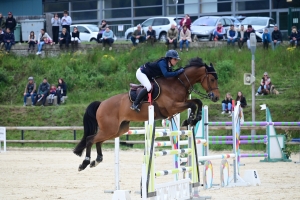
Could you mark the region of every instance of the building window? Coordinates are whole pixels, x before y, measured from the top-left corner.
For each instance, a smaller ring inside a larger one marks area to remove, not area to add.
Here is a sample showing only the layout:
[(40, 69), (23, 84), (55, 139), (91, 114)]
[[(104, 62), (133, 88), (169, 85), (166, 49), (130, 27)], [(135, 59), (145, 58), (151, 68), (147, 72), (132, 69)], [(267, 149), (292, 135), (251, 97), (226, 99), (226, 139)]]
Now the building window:
[(103, 0), (103, 6), (105, 9), (108, 8), (120, 8), (131, 7), (131, 0), (112, 0), (114, 1), (110, 0)]
[(217, 8), (219, 13), (220, 12), (228, 12), (232, 11), (232, 3), (218, 3)]
[(71, 5), (71, 9), (75, 11), (80, 10), (96, 10), (97, 8), (97, 1), (86, 1), (84, 2), (73, 2)]
[(44, 12), (62, 12), (62, 14), (64, 10), (69, 10), (69, 6), (68, 2), (63, 2), (65, 3), (44, 3)]
[(240, 11), (255, 10), (260, 10), (269, 9), (269, 0), (259, 0), (257, 1), (250, 1), (236, 2), (236, 11)]
[(162, 16), (162, 7), (153, 7), (149, 8), (135, 8), (134, 11), (133, 15), (134, 17), (149, 16)]
[(104, 15), (104, 17), (105, 19), (110, 18), (127, 18), (131, 17), (131, 9), (116, 9), (112, 10), (105, 10), (103, 11)]
[(149, 6), (158, 5), (162, 5), (162, 1), (160, 0), (146, 0), (148, 1), (142, 0), (134, 0), (133, 3), (134, 3), (133, 7), (144, 6)]
[(91, 11), (87, 12), (72, 12), (71, 14), (72, 20), (97, 20), (97, 11)]

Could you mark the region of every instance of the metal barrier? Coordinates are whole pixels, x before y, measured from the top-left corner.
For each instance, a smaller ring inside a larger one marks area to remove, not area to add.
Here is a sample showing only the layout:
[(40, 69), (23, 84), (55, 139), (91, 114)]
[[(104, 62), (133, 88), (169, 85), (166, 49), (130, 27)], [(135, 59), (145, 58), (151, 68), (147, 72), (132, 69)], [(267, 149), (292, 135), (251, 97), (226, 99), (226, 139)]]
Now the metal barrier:
[(110, 29), (112, 30), (114, 34), (118, 39), (119, 40), (123, 40), (127, 39), (125, 37), (125, 31), (129, 28), (133, 27), (133, 25), (131, 24), (122, 24), (120, 25), (109, 25)]

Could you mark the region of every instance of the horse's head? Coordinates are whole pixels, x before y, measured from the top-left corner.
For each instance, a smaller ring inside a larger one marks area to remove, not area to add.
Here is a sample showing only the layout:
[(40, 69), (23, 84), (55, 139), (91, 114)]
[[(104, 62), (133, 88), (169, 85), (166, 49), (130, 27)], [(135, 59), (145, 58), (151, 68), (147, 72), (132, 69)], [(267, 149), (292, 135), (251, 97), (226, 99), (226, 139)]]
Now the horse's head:
[(218, 87), (218, 77), (216, 72), (212, 64), (211, 62), (209, 66), (205, 64), (206, 71), (205, 69), (206, 74), (205, 75), (203, 79), (202, 77), (201, 83), (202, 87), (206, 90), (207, 93), (209, 98), (214, 102), (218, 101), (220, 98), (220, 93)]

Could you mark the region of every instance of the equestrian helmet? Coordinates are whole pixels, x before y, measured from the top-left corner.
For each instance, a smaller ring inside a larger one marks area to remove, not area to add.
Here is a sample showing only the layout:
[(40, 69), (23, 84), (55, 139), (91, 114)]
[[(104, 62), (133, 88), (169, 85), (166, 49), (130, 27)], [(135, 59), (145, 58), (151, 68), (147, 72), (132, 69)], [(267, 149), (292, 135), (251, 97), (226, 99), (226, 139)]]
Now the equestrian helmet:
[(168, 50), (166, 53), (165, 57), (170, 58), (176, 58), (174, 59), (180, 60), (180, 58), (178, 52), (175, 50)]

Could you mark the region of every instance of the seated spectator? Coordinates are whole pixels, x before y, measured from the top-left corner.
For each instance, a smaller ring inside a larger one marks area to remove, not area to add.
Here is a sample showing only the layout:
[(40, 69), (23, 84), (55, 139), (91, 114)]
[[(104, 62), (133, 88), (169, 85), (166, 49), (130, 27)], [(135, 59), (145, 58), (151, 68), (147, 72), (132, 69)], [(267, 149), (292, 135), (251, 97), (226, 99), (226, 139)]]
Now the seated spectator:
[(246, 43), (247, 39), (244, 28), (244, 25), (241, 25), (240, 30), (238, 32), (238, 40), (237, 38), (239, 48), (239, 52), (240, 52), (242, 47), (243, 47), (245, 41)]
[(37, 102), (42, 101), (42, 106), (45, 106), (46, 100), (50, 89), (50, 85), (47, 81), (47, 78), (44, 78), (42, 83), (40, 84), (38, 89), (37, 98), (36, 98), (34, 103), (33, 106), (35, 106)]
[(53, 84), (52, 83), (49, 93), (49, 97), (48, 102), (49, 104), (53, 104), (55, 95), (56, 95), (56, 86)]
[(280, 30), (278, 30), (278, 26), (276, 24), (274, 27), (274, 31), (272, 33), (272, 41), (271, 45), (272, 43), (272, 48), (273, 50), (279, 46), (282, 41), (282, 34)]
[(112, 45), (114, 41), (114, 34), (112, 30), (110, 30), (109, 26), (106, 26), (106, 30), (103, 32), (102, 36), (102, 40), (103, 46), (102, 50), (105, 50), (106, 43), (107, 45), (108, 43), (109, 49), (110, 52), (112, 49)]
[(46, 33), (44, 29), (41, 29), (40, 33), (39, 34), (37, 40), (38, 38), (38, 50), (36, 54), (37, 55), (41, 54), (43, 45), (46, 44), (51, 44), (52, 46), (52, 38)]
[(264, 31), (264, 33), (262, 35), (263, 49), (268, 49), (269, 45), (270, 42), (271, 44), (271, 37), (269, 33), (267, 27)]
[(168, 30), (167, 35), (166, 43), (168, 50), (169, 48), (169, 44), (173, 44), (174, 45), (174, 49), (178, 48), (177, 47), (177, 46), (178, 30), (177, 30), (175, 25), (173, 24), (172, 24), (170, 29)]
[(101, 25), (99, 27), (99, 31), (97, 35), (97, 41), (98, 43), (102, 43), (102, 35), (103, 33), (106, 29), (107, 24), (106, 20), (102, 20)]
[(231, 23), (230, 28), (227, 32), (227, 39), (228, 37), (227, 42), (227, 44), (230, 45), (230, 44), (234, 45), (236, 41), (237, 35), (237, 31), (235, 29), (233, 23), (232, 25)]
[(16, 44), (15, 43), (15, 38), (13, 32), (12, 34), (9, 28), (7, 28), (5, 33), (4, 34), (4, 44), (6, 52), (7, 53), (9, 53), (11, 49), (12, 45)]
[(242, 108), (245, 108), (247, 105), (246, 99), (243, 95), (241, 91), (240, 90), (237, 94), (236, 98), (236, 102), (239, 101), (240, 101), (240, 104)]
[(4, 45), (4, 33), (1, 27), (0, 28), (0, 49), (1, 51)]
[(136, 46), (138, 42), (139, 43), (143, 43), (146, 39), (145, 33), (143, 29), (142, 30), (141, 25), (137, 25), (137, 28), (133, 33), (131, 37), (131, 40), (133, 44), (133, 46)]
[(230, 93), (227, 93), (224, 100), (222, 102), (222, 113), (220, 114), (224, 114), (228, 112), (228, 114), (231, 114), (232, 106), (232, 97)]
[(66, 28), (63, 28), (61, 33), (59, 39), (60, 48), (62, 49), (62, 45), (65, 44), (65, 46), (68, 50), (69, 46), (69, 43), (71, 39), (70, 38), (70, 33), (68, 33)]
[(184, 18), (182, 18), (179, 24), (180, 24), (180, 29), (182, 30), (184, 26), (188, 27), (186, 28), (190, 30), (191, 22), (191, 21), (190, 17), (187, 13)]
[(256, 96), (260, 95), (258, 94), (265, 95), (270, 93), (271, 85), (271, 81), (270, 77), (269, 77), (267, 72), (264, 72), (264, 76), (262, 77), (260, 85), (257, 91)]
[(148, 43), (150, 43), (151, 45), (155, 44), (153, 43), (156, 42), (156, 34), (155, 30), (152, 29), (152, 26), (149, 26), (148, 28), (147, 35), (146, 39)]
[(33, 77), (29, 77), (28, 80), (28, 82), (25, 88), (24, 95), (24, 105), (22, 106), (26, 106), (27, 98), (28, 97), (30, 96), (31, 98), (32, 105), (34, 104), (35, 98), (37, 94), (36, 93), (36, 84), (33, 79)]
[(220, 22), (218, 22), (218, 24), (216, 28), (215, 28), (213, 32), (214, 40), (215, 41), (217, 41), (223, 39), (224, 35), (225, 33), (226, 35), (226, 31), (223, 27), (222, 23)]
[(254, 33), (255, 35), (255, 31), (252, 27), (252, 25), (248, 25), (247, 31), (246, 31), (247, 45), (248, 49), (250, 49), (250, 37), (251, 33)]
[(186, 46), (186, 51), (188, 51), (189, 45), (189, 44), (191, 41), (191, 33), (189, 29), (188, 29), (186, 25), (184, 25), (183, 28), (180, 33), (180, 43), (179, 41), (180, 47), (180, 51), (182, 51), (183, 45), (184, 43)]
[(28, 42), (29, 46), (28, 49), (28, 53), (31, 49), (33, 51), (35, 47), (36, 41), (36, 37), (33, 30), (32, 32), (31, 30), (29, 37), (28, 38)]
[(291, 34), (289, 38), (290, 40), (290, 45), (293, 46), (297, 46), (297, 41), (298, 33), (296, 28), (293, 28)]
[(78, 50), (78, 43), (82, 42), (80, 40), (80, 32), (79, 32), (77, 27), (75, 27), (74, 26), (73, 31), (71, 34), (71, 42), (72, 50), (73, 52)]
[(57, 98), (57, 105), (61, 105), (59, 104), (64, 101), (63, 97), (67, 95), (67, 86), (63, 79), (61, 77), (59, 80), (58, 78), (58, 83), (56, 92)]

